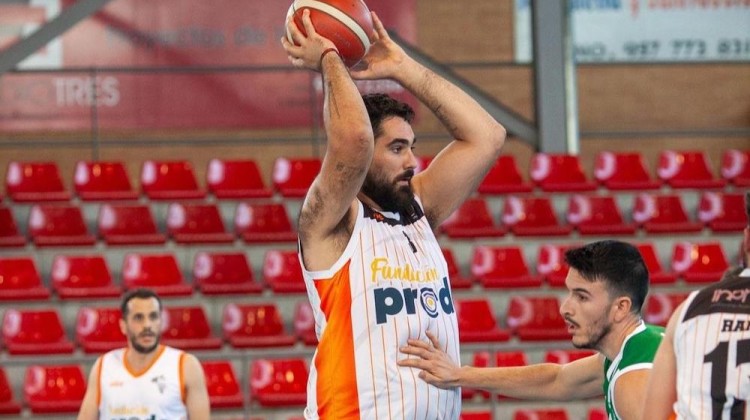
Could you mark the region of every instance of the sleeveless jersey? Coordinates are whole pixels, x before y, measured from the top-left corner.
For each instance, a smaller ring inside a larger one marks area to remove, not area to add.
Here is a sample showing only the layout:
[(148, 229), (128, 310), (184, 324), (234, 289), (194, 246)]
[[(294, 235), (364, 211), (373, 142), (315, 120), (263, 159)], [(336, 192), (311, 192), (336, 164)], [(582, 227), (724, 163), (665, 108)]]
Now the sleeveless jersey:
[(135, 372), (128, 364), (125, 358), (128, 349), (119, 349), (111, 351), (102, 356), (98, 374), (99, 394), (99, 419), (104, 420), (187, 420), (187, 411), (184, 402), (184, 388), (182, 374), (182, 364), (184, 352), (167, 346), (160, 346), (158, 353), (151, 365), (141, 372)]
[(739, 273), (730, 273), (721, 281), (690, 294), (685, 303), (675, 330), (674, 345), (677, 375), (676, 382), (678, 399), (673, 408), (679, 419), (733, 420), (738, 419), (750, 419), (750, 268)]
[(605, 407), (609, 420), (619, 420), (614, 401), (615, 389), (617, 379), (624, 374), (636, 370), (652, 368), (654, 357), (664, 335), (664, 327), (649, 325), (642, 322), (639, 326), (627, 336), (623, 343), (620, 351), (613, 360), (605, 359), (604, 366), (605, 377), (603, 387), (605, 399)]
[(460, 389), (445, 390), (429, 385), (418, 377), (419, 369), (397, 366), (397, 360), (408, 357), (398, 349), (406, 345), (408, 339), (428, 340), (424, 332), (429, 331), (438, 337), (442, 349), (456, 362), (460, 363), (457, 320), (451, 293), (446, 261), (418, 200), (414, 199), (411, 213), (397, 215), (373, 210), (359, 202), (353, 233), (342, 255), (329, 270), (311, 272), (306, 270), (300, 257), (309, 298), (314, 312), (319, 345), (311, 362), (307, 393), (306, 419), (458, 419), (461, 409)]

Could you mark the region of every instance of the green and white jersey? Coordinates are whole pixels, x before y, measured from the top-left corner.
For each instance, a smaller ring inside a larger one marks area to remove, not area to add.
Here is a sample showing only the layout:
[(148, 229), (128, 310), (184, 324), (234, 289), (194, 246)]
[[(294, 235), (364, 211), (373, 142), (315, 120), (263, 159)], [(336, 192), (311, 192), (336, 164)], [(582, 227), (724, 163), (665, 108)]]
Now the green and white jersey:
[(664, 335), (664, 328), (659, 326), (647, 325), (642, 321), (634, 331), (626, 337), (618, 354), (613, 360), (605, 359), (604, 365), (605, 377), (603, 387), (605, 399), (605, 406), (609, 420), (619, 420), (620, 416), (617, 413), (614, 402), (614, 393), (617, 380), (620, 376), (628, 372), (643, 369), (651, 369), (656, 351)]

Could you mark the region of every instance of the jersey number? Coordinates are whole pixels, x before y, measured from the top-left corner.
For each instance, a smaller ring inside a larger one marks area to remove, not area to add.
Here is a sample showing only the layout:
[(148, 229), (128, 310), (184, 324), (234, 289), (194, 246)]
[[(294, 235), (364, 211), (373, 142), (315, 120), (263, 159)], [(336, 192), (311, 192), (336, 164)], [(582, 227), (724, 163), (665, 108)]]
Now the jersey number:
[[(729, 343), (725, 341), (720, 343), (709, 353), (704, 356), (704, 363), (712, 363), (711, 376), (712, 418), (715, 420), (721, 420), (721, 416), (723, 407), (727, 400), (726, 391), (726, 380), (728, 373), (728, 368), (733, 369), (742, 364), (746, 363), (750, 363), (750, 339), (736, 341), (736, 366), (728, 367), (728, 359)], [(746, 408), (746, 400), (735, 399), (731, 409), (731, 413), (730, 418), (743, 418)]]

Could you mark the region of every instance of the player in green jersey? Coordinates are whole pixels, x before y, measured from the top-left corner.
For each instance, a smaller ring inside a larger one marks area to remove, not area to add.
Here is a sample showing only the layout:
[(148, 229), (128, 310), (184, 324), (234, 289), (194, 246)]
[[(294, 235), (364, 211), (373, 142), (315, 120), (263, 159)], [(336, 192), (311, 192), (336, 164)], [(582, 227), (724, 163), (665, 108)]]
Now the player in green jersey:
[(401, 351), (409, 356), (399, 361), (400, 365), (421, 368), (420, 377), (428, 383), (442, 388), (462, 386), (487, 390), (520, 399), (568, 401), (604, 395), (606, 409), (610, 419), (630, 420), (640, 417), (647, 381), (653, 358), (663, 336), (663, 328), (644, 324), (641, 315), (641, 309), (648, 291), (649, 276), (644, 262), (637, 248), (624, 242), (606, 240), (567, 250), (565, 258), (570, 267), (566, 280), (568, 293), (559, 310), (565, 319), (575, 347), (597, 350), (596, 354), (565, 364), (543, 363), (519, 367), (501, 367), (481, 368), (469, 366), (460, 366), (437, 347), (435, 337), (430, 336), (431, 342), (412, 340)]

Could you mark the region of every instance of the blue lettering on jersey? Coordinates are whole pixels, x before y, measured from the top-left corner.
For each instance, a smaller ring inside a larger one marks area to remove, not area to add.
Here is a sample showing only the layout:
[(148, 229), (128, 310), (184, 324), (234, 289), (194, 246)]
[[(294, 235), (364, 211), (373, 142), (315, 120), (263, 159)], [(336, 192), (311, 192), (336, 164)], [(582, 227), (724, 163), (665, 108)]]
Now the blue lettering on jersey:
[(439, 308), (446, 314), (451, 314), (455, 312), (447, 277), (443, 277), (443, 286), (438, 290), (436, 294), (434, 289), (428, 287), (399, 289), (395, 287), (386, 287), (374, 289), (374, 299), (377, 324), (382, 324), (386, 322), (389, 315), (396, 315), (405, 310), (408, 315), (416, 314), (416, 302), (418, 298), (423, 309), (430, 317), (435, 318), (439, 315)]

